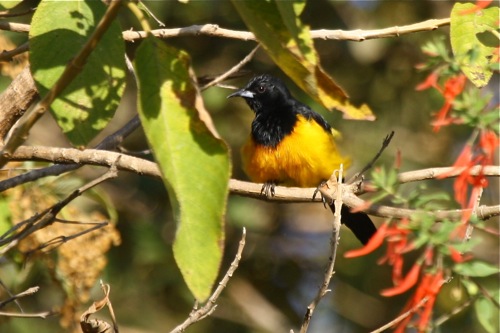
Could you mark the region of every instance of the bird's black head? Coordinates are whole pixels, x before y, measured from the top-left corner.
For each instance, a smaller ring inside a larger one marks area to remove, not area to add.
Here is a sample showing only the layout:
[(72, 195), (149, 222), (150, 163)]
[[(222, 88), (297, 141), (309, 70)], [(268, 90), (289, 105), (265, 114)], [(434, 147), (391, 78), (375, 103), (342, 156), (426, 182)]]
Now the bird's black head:
[(287, 104), (291, 97), (290, 93), (282, 80), (267, 74), (253, 77), (244, 89), (239, 90), (228, 96), (228, 98), (233, 97), (243, 97), (252, 110), (257, 113), (263, 113), (272, 112), (283, 107)]

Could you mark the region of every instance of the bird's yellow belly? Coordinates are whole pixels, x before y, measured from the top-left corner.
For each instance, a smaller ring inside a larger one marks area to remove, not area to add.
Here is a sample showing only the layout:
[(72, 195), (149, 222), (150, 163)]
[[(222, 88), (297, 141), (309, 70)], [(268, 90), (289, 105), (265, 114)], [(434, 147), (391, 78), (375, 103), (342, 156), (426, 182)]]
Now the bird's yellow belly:
[(255, 182), (273, 182), (287, 186), (310, 187), (318, 186), (321, 181), (329, 179), (334, 170), (342, 163), (346, 169), (350, 163), (348, 159), (340, 155), (332, 136), (313, 120), (308, 120), (299, 116), (293, 132), (289, 134), (275, 147), (268, 147), (256, 144), (251, 138), (242, 149), (243, 168), (251, 180)]

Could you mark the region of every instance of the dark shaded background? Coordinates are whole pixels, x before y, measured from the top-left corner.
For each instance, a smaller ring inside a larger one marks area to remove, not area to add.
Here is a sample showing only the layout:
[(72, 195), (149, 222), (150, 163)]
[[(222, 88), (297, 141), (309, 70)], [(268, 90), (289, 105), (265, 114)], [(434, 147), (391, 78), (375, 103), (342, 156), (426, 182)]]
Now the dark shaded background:
[[(361, 42), (315, 41), (324, 68), (349, 94), (355, 104), (368, 103), (377, 117), (376, 122), (344, 121), (340, 114), (324, 110), (290, 82), (261, 50), (245, 69), (253, 74), (227, 83), (240, 87), (254, 74), (271, 73), (285, 79), (296, 97), (312, 106), (343, 134), (342, 149), (354, 159), (350, 174), (358, 170), (374, 156), (385, 136), (393, 129), (396, 133), (393, 142), (379, 161), (379, 165), (392, 166), (396, 151), (400, 150), (403, 158), (402, 171), (452, 165), (468, 136), (469, 129), (458, 126), (433, 133), (430, 124), (432, 113), (440, 108), (442, 101), (434, 92), (417, 92), (414, 87), (426, 77), (414, 67), (425, 59), (420, 48), (427, 41), (448, 36), (448, 27), (436, 31)], [(328, 255), (332, 215), (319, 204), (276, 204), (230, 195), (226, 223), (226, 252), (222, 270), (227, 268), (235, 253), (243, 225), (247, 230), (247, 243), (239, 269), (220, 298), (218, 307), (211, 317), (189, 328), (188, 332), (286, 332), (297, 327), (322, 278)], [(102, 186), (111, 195), (119, 213), (118, 227), (123, 243), (110, 252), (108, 266), (102, 278), (112, 286), (111, 297), (122, 333), (168, 332), (189, 314), (194, 302), (173, 260), (171, 248), (175, 227), (163, 184), (156, 180), (122, 173), (119, 178)], [(362, 258), (346, 260), (341, 255), (347, 250), (361, 246), (349, 231), (343, 228), (331, 293), (326, 296), (315, 313), (309, 332), (368, 332), (397, 317), (408, 296), (389, 298), (380, 297), (379, 290), (391, 286), (390, 269), (376, 264), (383, 250)], [(448, 17), (453, 1), (337, 1), (315, 0), (308, 2), (302, 19), (314, 29), (376, 29), (409, 24), (431, 19)], [(175, 1), (145, 1), (153, 13), (170, 28), (210, 23), (229, 29), (247, 30), (229, 1), (191, 1), (186, 4)], [(197, 76), (220, 74), (241, 60), (255, 46), (255, 42), (197, 36), (168, 39), (164, 42), (183, 49), (190, 53)], [(233, 149), (233, 178), (246, 179), (240, 168), (239, 148), (246, 139), (253, 115), (243, 101), (225, 99), (231, 90), (215, 87), (203, 92), (205, 102), (221, 135)], [(56, 317), (45, 320), (14, 320), (0, 325), (1, 332), (30, 332), (36, 326), (39, 332), (60, 332)], [(438, 315), (449, 312), (468, 297), (456, 281), (444, 286), (436, 307)], [(471, 307), (459, 313), (442, 326), (442, 332), (482, 332)], [(119, 127), (136, 112), (134, 85), (131, 81), (110, 131)], [(482, 238), (476, 255), (498, 263), (498, 240), (476, 231), (474, 237)], [(44, 119), (32, 133), (32, 140), (43, 145), (61, 141), (59, 137), (42, 135), (55, 126), (51, 119)], [(33, 299), (27, 308), (40, 311), (60, 302), (60, 295), (49, 290)], [(50, 277), (41, 269), (32, 271), (23, 285), (50, 285)], [(146, 144), (142, 133), (135, 133), (124, 146), (132, 150), (146, 149)], [(483, 198), (483, 204), (498, 202), (495, 180)], [(139, 26), (125, 11), (121, 18), (124, 30)], [(443, 188), (452, 193), (451, 181), (428, 182), (430, 187)], [(127, 45), (131, 58), (138, 43)], [(494, 91), (499, 86), (493, 82), (489, 87)], [(484, 283), (499, 283), (495, 277)], [(101, 296), (96, 286), (95, 299)], [(490, 223), (497, 228), (497, 220)], [(92, 172), (88, 167), (83, 174)]]

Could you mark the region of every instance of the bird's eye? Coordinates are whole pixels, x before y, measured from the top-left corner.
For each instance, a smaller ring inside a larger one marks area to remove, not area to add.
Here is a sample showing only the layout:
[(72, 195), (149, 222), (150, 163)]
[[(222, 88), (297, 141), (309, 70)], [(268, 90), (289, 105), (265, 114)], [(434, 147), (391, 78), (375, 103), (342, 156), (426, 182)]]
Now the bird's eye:
[(258, 92), (261, 93), (265, 92), (266, 88), (265, 85), (259, 85), (257, 88)]

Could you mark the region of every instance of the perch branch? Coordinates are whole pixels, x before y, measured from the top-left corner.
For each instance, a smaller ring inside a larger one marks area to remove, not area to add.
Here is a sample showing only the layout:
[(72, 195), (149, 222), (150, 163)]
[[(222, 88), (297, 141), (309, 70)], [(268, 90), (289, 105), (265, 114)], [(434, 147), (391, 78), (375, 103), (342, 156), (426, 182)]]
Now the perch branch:
[[(156, 163), (144, 159), (115, 152), (93, 149), (80, 150), (71, 148), (32, 147), (22, 146), (12, 155), (11, 160), (36, 160), (67, 164), (87, 164), (105, 166), (109, 167), (120, 157), (116, 165), (117, 169), (140, 174), (160, 178), (161, 174)], [(274, 198), (266, 198), (261, 195), (262, 184), (251, 183), (232, 179), (229, 184), (231, 193), (263, 200), (293, 202), (313, 202), (313, 195), (316, 188), (299, 188), (276, 186)], [(461, 172), (453, 167), (427, 169), (420, 171), (400, 174), (400, 182), (404, 183), (417, 180), (434, 179), (439, 175), (448, 178), (458, 176)], [(369, 214), (384, 217), (392, 217), (399, 218), (408, 217), (415, 213), (415, 210), (389, 207), (381, 205), (373, 205), (364, 211)], [(351, 207), (357, 207), (365, 204), (365, 201), (354, 195), (360, 192), (356, 183), (345, 187), (348, 189), (342, 198), (345, 205)], [(477, 175), (482, 172), (485, 176), (500, 176), (500, 166), (477, 166), (470, 169), (471, 175)], [(480, 206), (477, 210), (478, 219), (487, 219), (493, 216), (500, 215), (500, 205), (493, 206)], [(434, 213), (437, 219), (459, 219), (464, 210), (435, 211)], [(320, 197), (314, 201), (321, 202)], [(333, 198), (327, 195), (328, 200)]]

